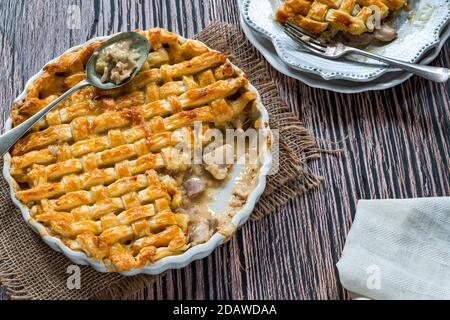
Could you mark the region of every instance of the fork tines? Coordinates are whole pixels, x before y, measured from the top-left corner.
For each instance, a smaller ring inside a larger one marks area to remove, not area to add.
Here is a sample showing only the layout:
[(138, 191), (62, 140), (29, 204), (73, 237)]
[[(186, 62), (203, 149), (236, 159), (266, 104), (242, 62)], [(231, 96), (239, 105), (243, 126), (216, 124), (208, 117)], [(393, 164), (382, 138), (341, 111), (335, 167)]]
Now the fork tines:
[(302, 44), (307, 48), (312, 51), (316, 53), (321, 54), (325, 53), (327, 46), (316, 36), (312, 34), (289, 22), (284, 25), (284, 29), (287, 34), (296, 41)]

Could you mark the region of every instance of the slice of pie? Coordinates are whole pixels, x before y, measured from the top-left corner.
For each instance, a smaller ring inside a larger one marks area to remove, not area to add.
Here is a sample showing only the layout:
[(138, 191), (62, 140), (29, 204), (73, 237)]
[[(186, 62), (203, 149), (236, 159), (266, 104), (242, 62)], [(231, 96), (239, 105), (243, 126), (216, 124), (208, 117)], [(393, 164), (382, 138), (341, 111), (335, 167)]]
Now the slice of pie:
[[(182, 253), (192, 246), (208, 241), (212, 235), (226, 225), (232, 215), (243, 206), (255, 180), (258, 166), (246, 171), (246, 185), (233, 194), (231, 209), (218, 216), (211, 215), (207, 207), (208, 189), (222, 184), (228, 177), (231, 165), (210, 162), (206, 164), (193, 162), (194, 124), (201, 123), (200, 142), (204, 147), (213, 142), (204, 134), (207, 129), (243, 128), (257, 125), (257, 120), (252, 116), (256, 107), (256, 92), (249, 89), (247, 76), (229, 62), (225, 54), (211, 50), (201, 42), (183, 39), (163, 29), (156, 28), (146, 31), (136, 31), (148, 38), (152, 49), (145, 64), (137, 77), (121, 88), (105, 91), (90, 86), (77, 91), (37, 123), (33, 130), (17, 142), (11, 151), (10, 173), (15, 181), (16, 196), (30, 211), (32, 218), (45, 226), (49, 235), (59, 238), (69, 248), (86, 253), (90, 258), (104, 262), (108, 269), (119, 272), (141, 267), (165, 257)], [(21, 123), (85, 77), (85, 66), (92, 53), (102, 42), (96, 41), (85, 45), (60, 57), (57, 61), (44, 67), (43, 74), (26, 89), (26, 99), (14, 104), (11, 117), (14, 125)], [(211, 150), (219, 152), (230, 148), (226, 144)], [(210, 152), (202, 158), (213, 158)]]
[(390, 41), (394, 39), (396, 35), (395, 31), (385, 22), (396, 12), (402, 9), (406, 4), (406, 0), (285, 0), (277, 10), (275, 16), (277, 21), (284, 23), (288, 21), (300, 27), (306, 31), (329, 39), (333, 37), (340, 32), (352, 36), (360, 36), (365, 33), (375, 33), (378, 39), (384, 41)]

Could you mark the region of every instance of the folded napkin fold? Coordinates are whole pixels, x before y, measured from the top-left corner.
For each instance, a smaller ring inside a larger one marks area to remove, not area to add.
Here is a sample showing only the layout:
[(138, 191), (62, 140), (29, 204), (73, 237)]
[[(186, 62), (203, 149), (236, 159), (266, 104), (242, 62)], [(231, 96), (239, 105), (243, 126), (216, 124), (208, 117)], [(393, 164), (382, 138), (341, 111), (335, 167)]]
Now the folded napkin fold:
[(347, 238), (342, 256), (337, 265), (341, 282), (344, 287), (357, 295), (374, 299), (450, 299), (450, 197), (399, 200), (363, 200), (359, 201), (355, 219)]

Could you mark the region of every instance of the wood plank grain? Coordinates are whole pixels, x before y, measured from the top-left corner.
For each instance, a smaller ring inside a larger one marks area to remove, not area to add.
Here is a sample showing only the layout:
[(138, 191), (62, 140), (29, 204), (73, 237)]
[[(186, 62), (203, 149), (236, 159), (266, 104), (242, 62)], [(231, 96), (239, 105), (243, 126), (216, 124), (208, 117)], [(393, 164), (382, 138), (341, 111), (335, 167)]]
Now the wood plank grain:
[[(216, 250), (212, 255), (181, 270), (175, 270), (143, 291), (123, 298), (134, 299), (340, 299), (349, 297), (339, 283), (335, 264), (338, 260), (359, 199), (450, 196), (450, 160), (449, 143), (450, 131), (449, 84), (436, 84), (414, 77), (402, 85), (390, 90), (346, 95), (312, 88), (279, 73), (268, 66), (282, 96), (324, 147), (327, 140), (340, 140), (348, 136), (344, 143), (345, 151), (341, 156), (325, 156), (311, 164), (313, 172), (324, 175), (324, 182), (320, 188), (292, 201), (277, 213), (258, 222), (249, 222), (224, 246)], [(76, 44), (82, 43), (95, 36), (133, 29), (161, 26), (189, 38), (212, 21), (219, 20), (239, 25), (237, 0), (62, 0), (4, 1), (0, 3), (0, 50), (4, 80), (0, 84), (0, 102), (2, 106), (2, 120), (6, 118), (12, 100), (24, 87), (26, 80), (50, 59)], [(68, 29), (67, 24), (69, 6), (79, 7), (81, 14), (80, 28)], [(446, 45), (443, 51), (433, 64), (449, 66), (450, 47)], [(0, 290), (0, 299), (5, 297)]]

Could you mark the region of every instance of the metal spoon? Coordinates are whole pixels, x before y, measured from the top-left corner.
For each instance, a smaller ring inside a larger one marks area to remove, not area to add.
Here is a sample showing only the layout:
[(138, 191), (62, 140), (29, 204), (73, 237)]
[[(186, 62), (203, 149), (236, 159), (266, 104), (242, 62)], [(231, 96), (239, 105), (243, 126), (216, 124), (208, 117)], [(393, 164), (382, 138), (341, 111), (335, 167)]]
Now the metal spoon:
[[(132, 80), (137, 74), (146, 60), (150, 49), (150, 43), (146, 38), (135, 32), (125, 32), (112, 37), (101, 46), (95, 50), (88, 62), (86, 68), (86, 79), (78, 83), (31, 117), (19, 125), (13, 128), (0, 136), (0, 157), (7, 153), (10, 148), (37, 122), (62, 101), (74, 92), (86, 86), (91, 85), (101, 89), (112, 89), (120, 87)], [(130, 41), (130, 48), (140, 55), (137, 62), (136, 67), (129, 78), (118, 85), (111, 82), (102, 83), (101, 77), (95, 70), (95, 66), (99, 55), (105, 48), (120, 41)]]

